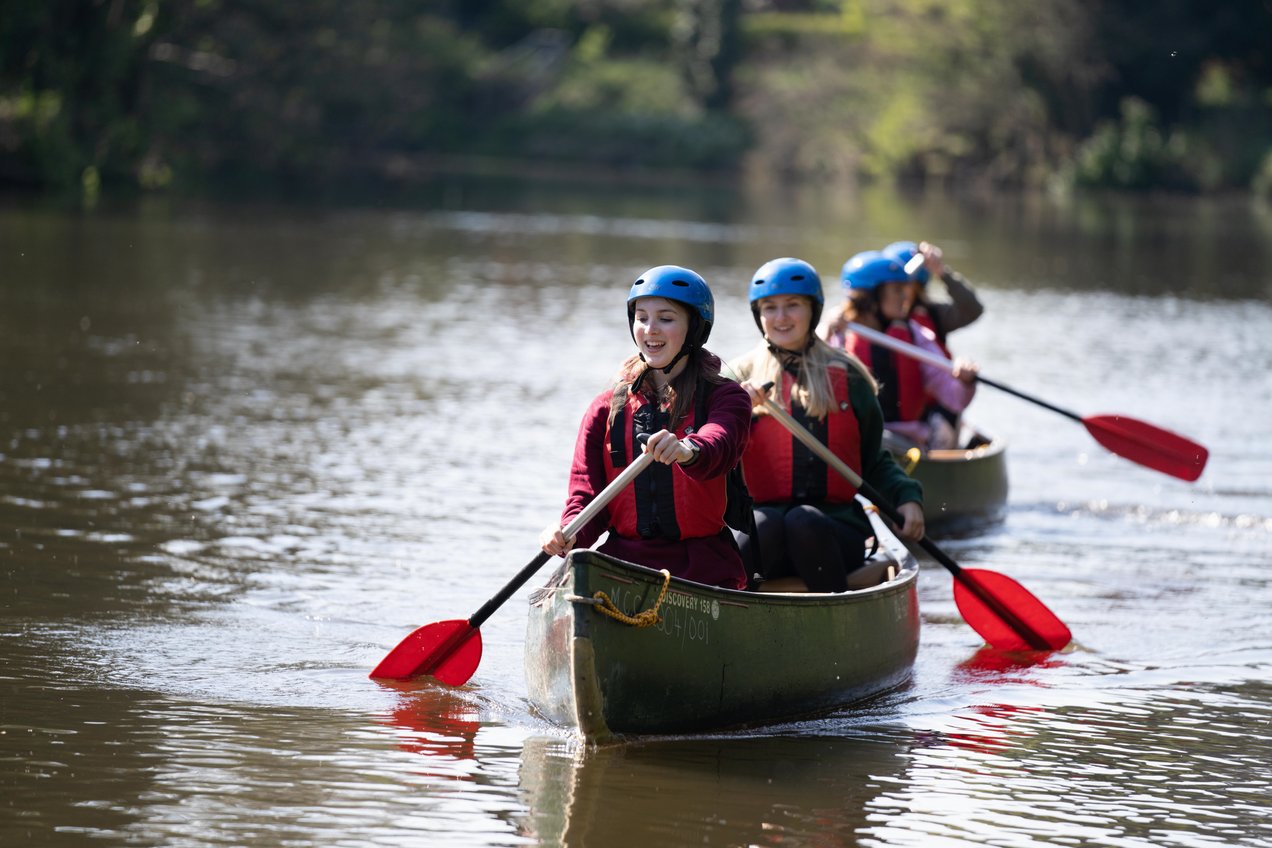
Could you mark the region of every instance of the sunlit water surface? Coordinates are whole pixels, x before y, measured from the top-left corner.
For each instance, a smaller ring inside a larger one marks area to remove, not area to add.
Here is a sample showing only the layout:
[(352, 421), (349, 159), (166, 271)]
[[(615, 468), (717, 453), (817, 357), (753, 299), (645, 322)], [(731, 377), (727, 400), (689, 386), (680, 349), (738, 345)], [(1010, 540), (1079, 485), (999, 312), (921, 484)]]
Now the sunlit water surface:
[[(861, 200), (658, 195), (616, 198), (521, 188), (514, 192), (454, 191), (428, 204), (389, 211), (182, 207), (78, 215), (10, 205), (0, 216), (0, 842), (54, 844), (87, 835), (116, 844), (645, 845), (1272, 845), (1272, 637), (1266, 612), (1272, 600), (1272, 318), (1268, 221), (1243, 207), (1116, 205), (969, 207), (866, 196)], [(954, 609), (947, 572), (926, 562), (921, 583), (922, 645), (911, 684), (874, 702), (802, 723), (694, 739), (660, 739), (592, 751), (531, 712), (522, 675), (525, 589), (482, 626), (486, 655), (468, 687), (372, 683), (366, 672), (415, 625), (470, 615), (536, 553), (537, 532), (558, 514), (579, 415), (631, 348), (622, 317), (626, 285), (646, 266), (675, 261), (700, 269), (716, 287), (719, 317), (711, 347), (731, 357), (756, 340), (743, 295), (751, 270), (774, 255), (801, 254), (822, 268), (829, 297), (837, 300), (837, 266), (853, 251), (900, 237), (932, 238), (980, 288), (988, 314), (954, 341), (986, 374), (1084, 414), (1116, 411), (1185, 433), (1211, 448), (1210, 466), (1196, 485), (1160, 475), (1103, 452), (1079, 425), (983, 386), (970, 417), (1010, 440), (1011, 506), (1004, 520), (940, 542), (957, 560), (1016, 576), (1073, 628), (1074, 648), (1031, 664), (986, 650)], [(1213, 255), (1242, 257), (1216, 282)]]

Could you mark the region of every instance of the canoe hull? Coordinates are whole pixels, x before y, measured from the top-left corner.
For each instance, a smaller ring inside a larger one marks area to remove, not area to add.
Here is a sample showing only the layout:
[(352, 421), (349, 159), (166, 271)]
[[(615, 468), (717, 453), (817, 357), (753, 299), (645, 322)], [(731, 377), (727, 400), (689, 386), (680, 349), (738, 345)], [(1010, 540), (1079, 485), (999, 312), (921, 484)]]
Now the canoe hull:
[[(936, 530), (948, 530), (963, 524), (991, 521), (1001, 518), (1006, 509), (1008, 486), (1005, 439), (993, 438), (989, 443), (970, 450), (941, 450), (924, 452), (909, 473), (922, 484), (924, 493), (924, 515), (926, 523)], [(905, 467), (908, 460), (903, 456), (897, 459)]]
[(683, 733), (779, 721), (828, 710), (877, 694), (907, 680), (918, 647), (917, 569), (910, 558), (894, 580), (869, 589), (839, 594), (765, 594), (720, 589), (674, 579), (660, 609), (661, 623), (641, 629), (607, 617), (583, 600), (602, 590), (623, 613), (632, 614), (653, 606), (663, 585), (662, 573), (588, 551), (573, 552), (557, 576), (532, 598), (527, 637), (526, 667), (531, 700), (544, 716), (597, 742), (619, 735)]

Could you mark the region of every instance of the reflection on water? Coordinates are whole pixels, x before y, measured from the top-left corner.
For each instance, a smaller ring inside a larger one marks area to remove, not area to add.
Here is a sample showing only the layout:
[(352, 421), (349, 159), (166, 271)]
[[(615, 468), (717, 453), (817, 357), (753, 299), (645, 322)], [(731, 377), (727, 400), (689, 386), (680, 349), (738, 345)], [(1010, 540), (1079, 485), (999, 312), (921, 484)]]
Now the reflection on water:
[[(1266, 624), (1272, 551), (1272, 396), (1260, 390), (1272, 365), (1272, 223), (1264, 211), (1208, 201), (1186, 204), (904, 201), (889, 195), (627, 193), (607, 199), (545, 188), (466, 186), (425, 210), (311, 210), (166, 206), (88, 216), (0, 207), (0, 764), (0, 841), (50, 844), (88, 833), (117, 844), (553, 844), (836, 845), (1076, 843), (1122, 845), (1272, 844), (1268, 821), (1272, 640)], [(657, 261), (698, 266), (717, 286), (713, 349), (730, 356), (755, 343), (744, 283), (764, 259), (801, 254), (823, 269), (831, 299), (836, 268), (849, 253), (903, 236), (932, 238), (980, 288), (988, 314), (953, 340), (992, 377), (1084, 414), (1120, 412), (1189, 434), (1213, 451), (1208, 471), (1191, 487), (1104, 453), (1080, 426), (985, 388), (971, 407), (977, 423), (1008, 438), (1011, 493), (1004, 521), (941, 543), (959, 562), (1016, 576), (1073, 628), (1074, 649), (1044, 658), (987, 652), (957, 613), (945, 570), (926, 565), (920, 587), (925, 631), (913, 682), (887, 697), (828, 717), (742, 734), (586, 750), (529, 711), (522, 674), (525, 589), (481, 627), (486, 656), (467, 687), (371, 683), (366, 672), (416, 625), (470, 615), (533, 555), (539, 529), (559, 511), (579, 414), (631, 347), (621, 321), (627, 279)]]
[[(938, 838), (946, 844), (981, 844), (1005, 831), (1051, 843), (1123, 845), (1267, 844), (1272, 832), (1264, 814), (1269, 772), (1266, 726), (1270, 710), (1265, 706), (1241, 717), (1226, 712), (1228, 695), (1202, 690), (1180, 697), (1130, 693), (1122, 703), (1104, 708), (1021, 709), (1002, 704), (951, 716), (929, 744), (909, 751), (907, 774), (873, 802), (869, 835), (888, 845), (925, 845)], [(1198, 760), (1180, 754), (1195, 745), (1211, 752)], [(1267, 705), (1267, 690), (1250, 693)]]
[(529, 814), (527, 825), (541, 845), (629, 845), (635, 832), (653, 844), (752, 845), (842, 844), (867, 825), (869, 803), (904, 767), (903, 742), (847, 736), (680, 739), (584, 751), (558, 739), (530, 737), (523, 748), (519, 780)]
[(428, 681), (377, 681), (381, 686), (402, 691), (404, 695), (384, 719), (384, 725), (401, 730), (399, 745), (400, 750), (422, 755), (430, 761), (437, 757), (459, 760), (473, 760), (476, 756), (476, 737), (483, 724), (479, 707), (474, 703), (461, 697), (457, 691)]

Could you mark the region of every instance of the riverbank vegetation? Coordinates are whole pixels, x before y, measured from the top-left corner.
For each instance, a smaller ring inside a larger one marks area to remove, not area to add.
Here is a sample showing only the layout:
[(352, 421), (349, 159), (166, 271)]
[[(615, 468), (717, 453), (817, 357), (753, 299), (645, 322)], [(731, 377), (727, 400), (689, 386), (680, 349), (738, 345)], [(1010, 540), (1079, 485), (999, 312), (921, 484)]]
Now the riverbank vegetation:
[(890, 179), (924, 184), (1018, 186), (1083, 186), (1200, 192), (1250, 190), (1272, 195), (1272, 10), (1263, 0), (1028, 0), (308, 0), (46, 0), (10, 3), (0, 21), (0, 184), (93, 194), (106, 189), (195, 191), (229, 185), (309, 186), (360, 180), (411, 181), (458, 169), (541, 169), (825, 180)]

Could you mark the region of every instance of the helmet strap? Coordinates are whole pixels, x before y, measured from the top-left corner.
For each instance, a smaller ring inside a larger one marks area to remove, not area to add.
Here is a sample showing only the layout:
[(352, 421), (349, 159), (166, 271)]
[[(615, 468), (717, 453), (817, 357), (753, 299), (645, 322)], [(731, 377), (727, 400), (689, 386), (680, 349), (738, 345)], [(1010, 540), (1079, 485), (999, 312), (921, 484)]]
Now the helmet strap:
[(811, 348), (811, 343), (801, 351), (792, 351), (781, 348), (766, 339), (767, 347), (770, 352), (779, 362), (784, 368), (793, 367), (798, 367), (802, 362), (807, 351)]
[[(649, 373), (650, 369), (646, 366), (636, 377), (630, 386), (629, 393), (633, 395), (639, 393), (640, 388)], [(646, 361), (642, 352), (639, 356), (642, 362)]]
[(699, 344), (698, 340), (702, 333), (703, 323), (696, 310), (691, 307), (689, 311), (690, 317), (688, 330), (684, 344), (668, 365), (660, 369), (665, 374), (669, 374), (679, 361), (690, 354)]
[(875, 315), (881, 328), (886, 331), (893, 321), (883, 314), (882, 310), (882, 306), (878, 298), (875, 298)]
[(689, 354), (691, 347), (687, 342), (674, 357), (668, 365), (660, 369), (665, 374), (670, 374), (671, 370), (674, 368), (681, 358), (685, 357)]
[(630, 392), (634, 394), (638, 392), (645, 379), (652, 370), (658, 370), (667, 375), (673, 370), (681, 358), (686, 357), (691, 351), (691, 347), (686, 343), (666, 367), (658, 368), (654, 368), (649, 366), (643, 352), (638, 353), (639, 360), (647, 365), (633, 381), (630, 388)]

